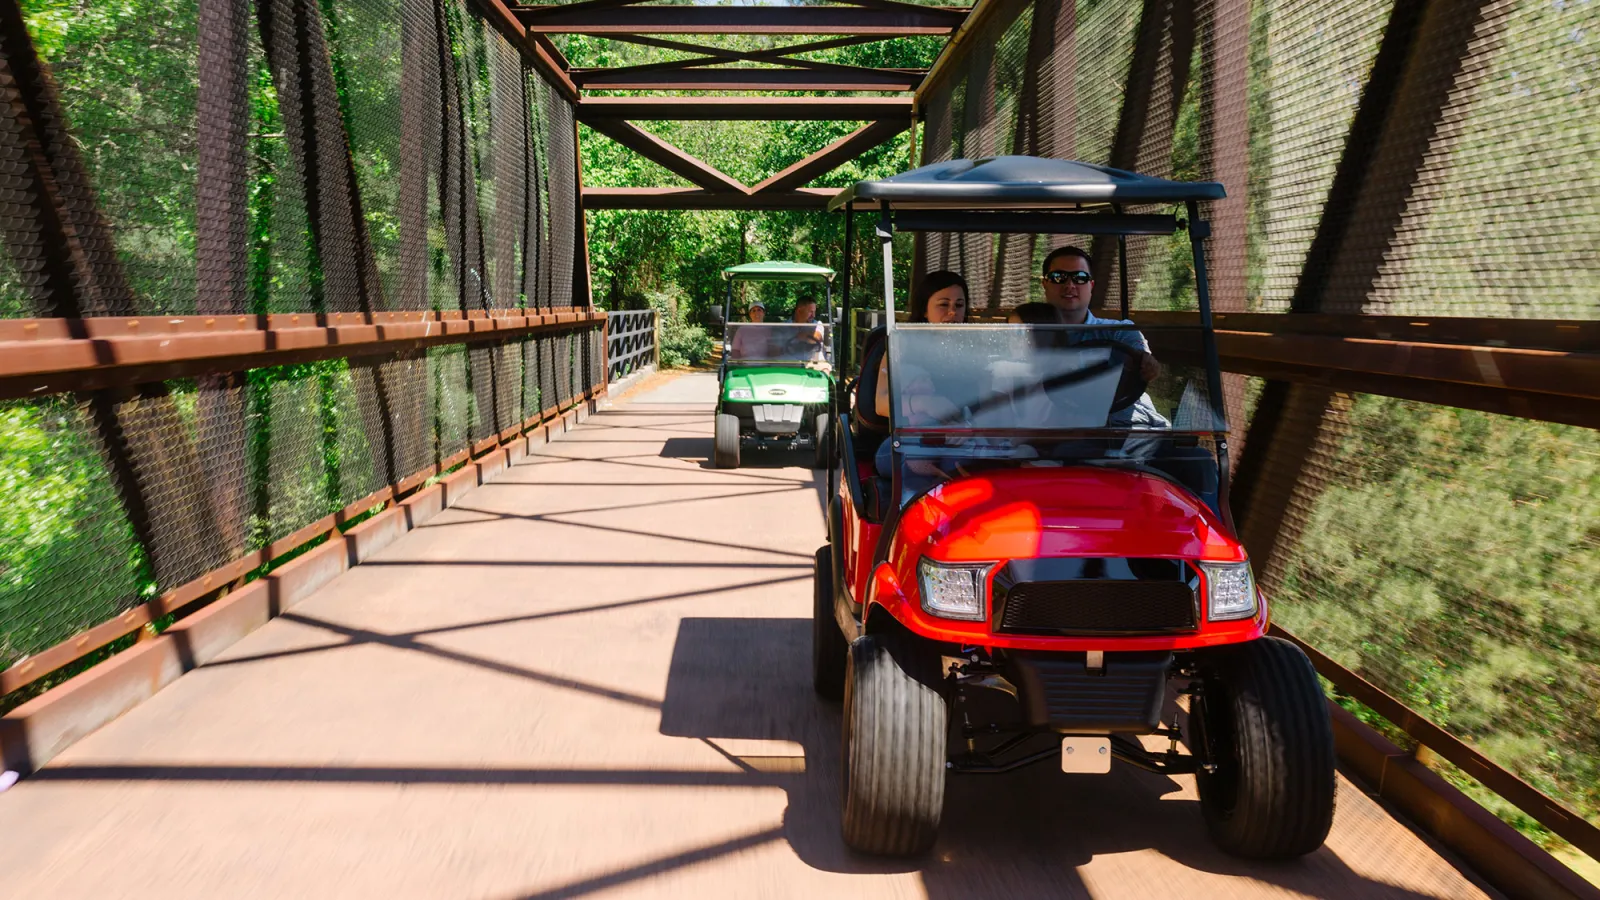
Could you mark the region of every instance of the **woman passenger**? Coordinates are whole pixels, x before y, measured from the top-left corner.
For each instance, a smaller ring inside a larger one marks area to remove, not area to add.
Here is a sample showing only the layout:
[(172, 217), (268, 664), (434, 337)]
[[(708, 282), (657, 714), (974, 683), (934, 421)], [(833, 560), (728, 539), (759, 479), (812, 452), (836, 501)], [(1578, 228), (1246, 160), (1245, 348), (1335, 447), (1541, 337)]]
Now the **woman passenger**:
[[(916, 285), (912, 293), (909, 319), (911, 323), (956, 324), (966, 323), (969, 299), (967, 283), (961, 275), (946, 269), (927, 273)], [(901, 397), (900, 416), (908, 423), (922, 423), (946, 417), (955, 410), (953, 404), (936, 394), (931, 378), (925, 373), (908, 366), (897, 370), (904, 382), (897, 391)], [(880, 363), (874, 408), (880, 417), (888, 418), (890, 404), (887, 354)], [(936, 461), (929, 459), (910, 460), (907, 465), (908, 472), (932, 478), (942, 478), (945, 474)], [(875, 465), (880, 476), (889, 477), (892, 470), (892, 441), (884, 440), (875, 454)]]
[[(912, 294), (909, 321), (913, 323), (954, 324), (966, 322), (968, 307), (968, 287), (964, 277), (952, 271), (940, 270), (926, 274), (917, 284)], [(875, 401), (875, 408), (880, 417), (889, 418), (889, 381), (887, 375), (887, 355), (880, 362)], [(912, 386), (907, 384), (901, 391), (903, 397)], [(904, 413), (911, 414), (911, 410), (903, 409)], [(931, 383), (927, 386), (931, 394)]]

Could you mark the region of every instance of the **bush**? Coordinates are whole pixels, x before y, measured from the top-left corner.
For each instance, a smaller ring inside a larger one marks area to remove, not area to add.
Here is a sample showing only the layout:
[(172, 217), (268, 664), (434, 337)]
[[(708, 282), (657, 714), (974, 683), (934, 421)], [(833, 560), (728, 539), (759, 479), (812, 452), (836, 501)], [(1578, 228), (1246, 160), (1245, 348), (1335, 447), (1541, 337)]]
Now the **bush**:
[(651, 305), (657, 312), (661, 325), (659, 335), (659, 366), (664, 369), (698, 364), (711, 355), (713, 346), (711, 337), (703, 327), (688, 324), (680, 311), (681, 290), (670, 289), (664, 292), (649, 292), (647, 297)]

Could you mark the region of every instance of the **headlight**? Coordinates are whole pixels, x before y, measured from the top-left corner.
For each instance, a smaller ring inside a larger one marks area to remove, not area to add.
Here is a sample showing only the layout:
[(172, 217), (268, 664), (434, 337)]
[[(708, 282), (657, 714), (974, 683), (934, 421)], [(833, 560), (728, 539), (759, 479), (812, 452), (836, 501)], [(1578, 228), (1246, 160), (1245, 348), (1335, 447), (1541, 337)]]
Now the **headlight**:
[(734, 388), (729, 390), (728, 395), (728, 399), (735, 400), (750, 400), (754, 399), (753, 391), (749, 389)]
[(1208, 620), (1213, 621), (1226, 621), (1252, 618), (1257, 613), (1257, 592), (1249, 562), (1235, 563), (1214, 563), (1200, 562), (1200, 566), (1205, 575), (1207, 595)]
[(977, 621), (985, 620), (987, 603), (987, 576), (994, 563), (947, 565), (923, 558), (918, 566), (922, 608), (932, 615), (944, 618)]

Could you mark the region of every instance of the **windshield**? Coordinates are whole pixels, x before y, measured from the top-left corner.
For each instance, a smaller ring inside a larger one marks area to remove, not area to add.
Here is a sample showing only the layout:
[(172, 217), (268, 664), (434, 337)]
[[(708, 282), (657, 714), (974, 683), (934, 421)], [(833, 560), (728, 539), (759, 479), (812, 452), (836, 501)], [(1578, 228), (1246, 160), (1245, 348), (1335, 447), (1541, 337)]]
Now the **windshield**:
[(888, 341), (893, 425), (896, 434), (1029, 433), (1036, 438), (1050, 433), (1084, 435), (1153, 431), (1210, 434), (1226, 431), (1226, 425), (1208, 392), (1200, 329), (1161, 329), (1162, 359), (1149, 354), (1150, 339), (1134, 326), (952, 325), (913, 324), (890, 329)]
[(810, 323), (732, 323), (727, 326), (726, 337), (727, 358), (731, 362), (750, 364), (803, 362), (814, 364), (825, 364), (831, 361), (831, 325), (814, 322)]
[(901, 504), (943, 482), (1000, 468), (1080, 466), (1107, 466), (1144, 472), (1180, 485), (1212, 509), (1219, 509), (1217, 439), (1226, 433), (1225, 417), (1212, 400), (1204, 359), (1204, 331), (1192, 328), (1139, 329), (1131, 326), (930, 325), (909, 323), (889, 329), (888, 344), (892, 402), (893, 454)]

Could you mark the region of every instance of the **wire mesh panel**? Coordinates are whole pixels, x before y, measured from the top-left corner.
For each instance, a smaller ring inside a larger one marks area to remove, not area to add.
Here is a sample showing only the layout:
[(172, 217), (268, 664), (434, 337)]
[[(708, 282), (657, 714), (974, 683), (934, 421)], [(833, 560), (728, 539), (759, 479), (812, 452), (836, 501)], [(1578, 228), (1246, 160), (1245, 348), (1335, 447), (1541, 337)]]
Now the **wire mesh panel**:
[(263, 499), (260, 544), (280, 539), (332, 511), (331, 495), (338, 487), (329, 479), (330, 448), (324, 443), (328, 436), (322, 397), (324, 374), (314, 366), (297, 366), (257, 372), (261, 389), (257, 414), (265, 419), (262, 429), (266, 440), (266, 463), (262, 486)]
[(1600, 10), (1595, 4), (1502, 0), (1486, 4), (1471, 28), (1466, 57), (1455, 64), (1449, 98), (1436, 123), (1417, 121), (1413, 128), (1432, 128), (1422, 163), (1365, 311), (1410, 315), (1464, 315), (1600, 319), (1600, 259), (1593, 240), (1600, 223), (1600, 126), (1600, 75), (1593, 44), (1600, 29)]
[(0, 667), (5, 667), (106, 620), (140, 600), (149, 582), (145, 557), (119, 499), (111, 473), (103, 463), (100, 443), (89, 409), (61, 396), (0, 403), (0, 563)]
[(1600, 572), (1600, 531), (1594, 511), (1600, 479), (1600, 435), (1589, 430), (1359, 394), (1335, 407), (1334, 439), (1307, 476), (1322, 487), (1307, 507), (1302, 539), (1287, 558), (1275, 618), (1303, 638), (1537, 786), (1595, 819), (1600, 808), (1600, 769), (1591, 748), (1600, 737), (1600, 611), (1592, 589)]
[(1250, 306), (1265, 311), (1288, 311), (1377, 51), (1392, 4), (1386, 0), (1318, 5), (1283, 2), (1265, 3), (1252, 22), (1250, 56), (1252, 98), (1250, 129), (1251, 265)]
[(38, 124), (53, 133), (59, 175), (91, 252), (81, 312), (91, 314), (183, 314), (195, 311), (195, 265), (198, 48), (198, 4), (193, 0), (171, 3), (94, 4), (84, 8), (42, 3), (22, 3), (24, 17), (40, 62), (54, 86), (56, 121)]
[(549, 205), (550, 305), (557, 307), (574, 306), (574, 265), (577, 255), (583, 251), (577, 244), (577, 228), (579, 212), (577, 204), (577, 177), (576, 126), (572, 104), (552, 91), (547, 93), (547, 125), (545, 132)]
[(444, 459), (467, 448), (471, 431), (473, 398), (469, 385), (467, 347), (442, 347), (430, 349), (428, 356), (430, 367), (430, 403), (435, 421), (437, 458)]
[(561, 399), (557, 389), (556, 358), (556, 350), (559, 340), (559, 335), (545, 334), (538, 337), (539, 373), (542, 411), (552, 410), (560, 404)]

